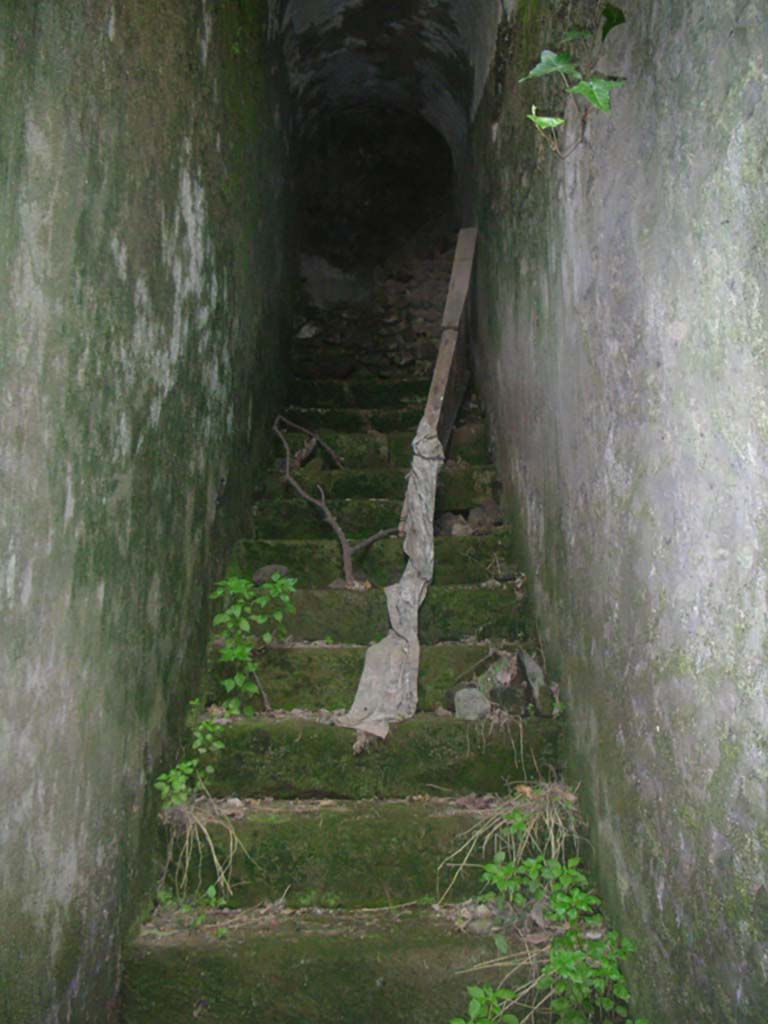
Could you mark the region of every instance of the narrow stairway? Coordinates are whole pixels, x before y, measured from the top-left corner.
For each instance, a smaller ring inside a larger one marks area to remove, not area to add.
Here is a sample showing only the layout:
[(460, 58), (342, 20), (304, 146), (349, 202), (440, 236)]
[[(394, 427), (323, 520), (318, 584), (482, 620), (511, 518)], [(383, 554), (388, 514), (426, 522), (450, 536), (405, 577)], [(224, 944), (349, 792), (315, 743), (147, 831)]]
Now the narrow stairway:
[[(484, 425), (477, 403), (469, 396), (459, 418), (438, 489), (435, 579), (422, 609), (419, 713), (355, 757), (353, 732), (330, 724), (333, 710), (351, 706), (367, 647), (389, 629), (382, 587), (399, 579), (404, 559), (398, 536), (378, 541), (356, 559), (357, 589), (343, 587), (339, 546), (323, 519), (281, 478), (280, 456), (253, 509), (253, 535), (237, 543), (229, 569), (244, 577), (280, 565), (299, 581), (286, 640), (266, 650), (259, 675), (274, 711), (227, 722), (211, 786), (249, 854), (235, 857), (231, 906), (191, 919), (178, 909), (157, 910), (130, 949), (125, 963), (124, 1024), (273, 1022), (277, 1024), (444, 1023), (464, 1012), (470, 976), (455, 973), (494, 954), (489, 938), (458, 927), (449, 911), (436, 909), (438, 866), (487, 806), (515, 782), (558, 766), (559, 723), (536, 715), (520, 678), (507, 687), (506, 710), (472, 721), (448, 712), (453, 687), (482, 673), (493, 647), (514, 650), (526, 633), (526, 603), (523, 583), (509, 563), (509, 530), (499, 523)], [(350, 539), (398, 525), (413, 434), (421, 415), (436, 352), (452, 252), (432, 242), (379, 281), (374, 304), (312, 311), (297, 330), (293, 359), (296, 378), (285, 418), (318, 433), (343, 461), (342, 469), (320, 450), (294, 474), (313, 494), (318, 483)], [(479, 872), (463, 875), (450, 894), (454, 903), (479, 892)], [(307, 438), (291, 433), (294, 452)]]

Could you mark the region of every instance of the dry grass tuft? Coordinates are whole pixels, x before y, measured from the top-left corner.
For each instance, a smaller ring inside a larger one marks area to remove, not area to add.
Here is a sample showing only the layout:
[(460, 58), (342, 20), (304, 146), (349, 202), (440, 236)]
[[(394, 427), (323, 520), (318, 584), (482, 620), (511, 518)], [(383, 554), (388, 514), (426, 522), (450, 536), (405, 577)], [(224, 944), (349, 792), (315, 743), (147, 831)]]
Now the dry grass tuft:
[(518, 864), (525, 858), (539, 855), (560, 860), (576, 853), (580, 842), (582, 822), (575, 793), (557, 782), (519, 783), (509, 798), (487, 810), (475, 826), (461, 834), (459, 846), (441, 862), (438, 868), (438, 890), (441, 876), (450, 871), (450, 880), (439, 896), (440, 904), (446, 900), (463, 871), (480, 867), (492, 859), (499, 850), (504, 851), (507, 861)]
[[(161, 885), (171, 883), (176, 897), (183, 898), (191, 891), (200, 891), (203, 887), (203, 866), (208, 852), (215, 876), (214, 883), (219, 895), (228, 899), (232, 894), (232, 870), (235, 856), (239, 851), (250, 860), (250, 856), (238, 836), (232, 823), (213, 799), (207, 795), (200, 799), (165, 809), (161, 814), (161, 821), (170, 831)], [(214, 830), (224, 837), (224, 843), (214, 841)]]

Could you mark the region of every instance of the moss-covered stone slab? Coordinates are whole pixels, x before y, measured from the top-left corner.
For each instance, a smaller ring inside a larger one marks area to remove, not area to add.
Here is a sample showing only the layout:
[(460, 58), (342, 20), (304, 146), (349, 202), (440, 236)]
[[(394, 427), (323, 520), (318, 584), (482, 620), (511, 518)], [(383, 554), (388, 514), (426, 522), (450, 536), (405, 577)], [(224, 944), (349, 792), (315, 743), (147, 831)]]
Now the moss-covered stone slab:
[[(285, 709), (302, 708), (313, 710), (322, 708), (335, 709), (350, 706), (357, 688), (364, 662), (366, 646), (303, 646), (270, 648), (259, 659), (259, 675), (273, 707)], [(437, 703), (442, 703), (445, 692), (461, 678), (469, 678), (472, 669), (489, 653), (485, 645), (447, 643), (421, 647), (419, 679), (419, 706), (421, 710), (433, 710)]]
[(368, 379), (356, 379), (352, 381), (324, 380), (295, 380), (291, 388), (291, 400), (295, 405), (305, 407), (352, 407), (380, 409), (417, 403), (423, 408), (430, 385), (430, 377), (410, 377), (401, 379), (384, 380)]
[(461, 460), (471, 463), (483, 463), (489, 461), (490, 444), (485, 420), (471, 420), (463, 423), (455, 427), (448, 445), (447, 455), (450, 459)]
[[(325, 587), (343, 575), (340, 547), (336, 538), (328, 540), (241, 540), (235, 547), (229, 563), (230, 572), (249, 577), (261, 566), (273, 564), (285, 565), (300, 587)], [(435, 538), (434, 584), (439, 585), (483, 582), (492, 578), (502, 565), (507, 575), (512, 573), (508, 555), (511, 544), (511, 534), (507, 528), (499, 528), (487, 535)], [(393, 537), (380, 540), (355, 557), (355, 569), (376, 586), (387, 586), (397, 581), (402, 574), (406, 559), (400, 537)]]
[[(477, 825), (479, 815), (445, 801), (270, 801), (256, 803), (241, 819), (230, 821), (243, 847), (235, 856), (231, 878), (234, 892), (229, 905), (240, 908), (284, 897), (289, 906), (311, 906), (347, 908), (389, 906), (416, 900), (434, 902), (450, 882), (454, 874), (445, 868), (438, 879), (438, 868), (462, 843), (462, 835)], [(450, 889), (452, 901), (474, 897), (481, 890), (480, 865), (465, 870)], [(216, 880), (209, 849), (202, 848), (202, 862), (193, 864), (194, 872), (201, 871), (202, 889)], [(229, 838), (221, 827), (213, 825), (209, 832), (222, 860), (227, 856)]]
[[(406, 470), (401, 468), (351, 469), (324, 471), (321, 467), (312, 464), (295, 473), (295, 477), (308, 492), (314, 493), (317, 484), (321, 484), (331, 507), (335, 499), (374, 497), (404, 500), (406, 485)], [(495, 481), (495, 470), (489, 466), (460, 466), (452, 464), (441, 471), (438, 481), (436, 512), (468, 508), (478, 505), (491, 495)], [(294, 498), (296, 493), (278, 472), (274, 472), (265, 479), (263, 498)]]
[[(329, 429), (321, 432), (321, 440), (330, 447), (346, 468), (371, 468), (392, 465), (392, 460), (388, 435), (374, 430), (355, 432), (347, 432)], [(299, 451), (307, 439), (307, 435), (294, 431), (286, 431), (286, 437), (293, 452)], [(320, 449), (313, 458), (329, 468), (333, 467), (332, 459), (328, 453)], [(284, 449), (279, 439), (275, 437), (274, 451), (276, 459), (284, 457)], [(409, 431), (402, 435), (412, 437)]]
[[(317, 510), (304, 501), (292, 499), (268, 499), (254, 503), (253, 509), (253, 537), (273, 540), (292, 539), (311, 539), (326, 540), (334, 534)], [(398, 500), (381, 498), (343, 499), (335, 500), (333, 510), (346, 535), (351, 539), (362, 539), (380, 530), (398, 527), (403, 505), (402, 497)]]
[(305, 720), (257, 718), (231, 722), (221, 735), (226, 747), (217, 755), (209, 789), (214, 796), (297, 798), (302, 797), (329, 797), (347, 799), (403, 797), (422, 794), (504, 793), (509, 782), (531, 777), (559, 765), (560, 724), (557, 720), (529, 719), (508, 728), (493, 729), (489, 722), (470, 723), (431, 714), (421, 714), (394, 727), (386, 741), (376, 742), (359, 755), (352, 754), (353, 731)]
[[(349, 432), (328, 429), (323, 431), (321, 437), (343, 461), (346, 468), (369, 468), (381, 466), (394, 466), (406, 468), (411, 464), (414, 430), (394, 431), (386, 434), (373, 430)], [(450, 459), (483, 466), (489, 463), (489, 447), (486, 428), (483, 420), (464, 424), (455, 430), (449, 446)], [(293, 452), (299, 450), (306, 440), (306, 436), (297, 432), (286, 431), (286, 436)], [(329, 456), (321, 451), (314, 457), (330, 468), (332, 464)], [(275, 459), (284, 455), (280, 440), (275, 438), (274, 449)]]
[[(451, 640), (498, 638), (513, 639), (526, 631), (531, 620), (527, 602), (512, 584), (432, 586), (420, 610), (419, 636), (423, 644)], [(298, 590), (294, 598), (296, 613), (286, 621), (288, 632), (297, 640), (322, 640), (329, 636), (341, 643), (367, 644), (386, 635), (389, 628), (384, 591), (376, 588), (363, 591), (327, 589)]]
[[(490, 450), (486, 427), (484, 421), (475, 421), (463, 425), (455, 429), (450, 442), (447, 454), (450, 459), (475, 465), (487, 465), (490, 461), (489, 454)], [(394, 432), (389, 435), (390, 462), (397, 466), (409, 466), (412, 459), (413, 432)]]
[(423, 405), (415, 405), (399, 409), (327, 408), (302, 407), (294, 405), (286, 409), (286, 417), (303, 427), (322, 432), (329, 429), (346, 432), (356, 432), (371, 429), (386, 433), (393, 431), (415, 431), (423, 412)]
[[(494, 945), (489, 939), (470, 936), (437, 919), (430, 911), (395, 911), (295, 914), (287, 918), (253, 913), (251, 920), (240, 913), (238, 923), (219, 913), (208, 928), (155, 932), (148, 926), (126, 951), (123, 963), (122, 1024), (189, 1024), (197, 1020), (219, 1024), (394, 1024), (443, 1024), (466, 1011), (468, 978), (487, 977), (481, 973), (469, 976), (456, 973), (493, 955)], [(224, 937), (217, 937), (217, 928), (228, 928)]]

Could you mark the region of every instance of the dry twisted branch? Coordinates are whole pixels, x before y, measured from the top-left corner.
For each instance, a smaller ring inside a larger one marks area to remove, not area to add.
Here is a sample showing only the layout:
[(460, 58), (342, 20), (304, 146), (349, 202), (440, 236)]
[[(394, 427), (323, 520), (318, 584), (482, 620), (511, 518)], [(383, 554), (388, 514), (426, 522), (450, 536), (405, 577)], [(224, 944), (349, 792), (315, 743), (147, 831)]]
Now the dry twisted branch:
[[(330, 446), (325, 443), (316, 433), (278, 415), (273, 423), (273, 431), (279, 437), (285, 452), (285, 459), (283, 473), (284, 478), (302, 498), (318, 510), (333, 531), (340, 545), (345, 586), (349, 589), (355, 589), (357, 585), (354, 575), (353, 564), (353, 557), (381, 539), (398, 534), (399, 528), (395, 527), (377, 531), (363, 540), (351, 544), (336, 517), (328, 506), (325, 493), (321, 485), (317, 484), (318, 498), (307, 492), (292, 474), (292, 470), (299, 468), (314, 452), (318, 446), (326, 452), (338, 468), (343, 468), (343, 462)], [(297, 430), (307, 435), (308, 440), (295, 457), (292, 453), (283, 428)]]

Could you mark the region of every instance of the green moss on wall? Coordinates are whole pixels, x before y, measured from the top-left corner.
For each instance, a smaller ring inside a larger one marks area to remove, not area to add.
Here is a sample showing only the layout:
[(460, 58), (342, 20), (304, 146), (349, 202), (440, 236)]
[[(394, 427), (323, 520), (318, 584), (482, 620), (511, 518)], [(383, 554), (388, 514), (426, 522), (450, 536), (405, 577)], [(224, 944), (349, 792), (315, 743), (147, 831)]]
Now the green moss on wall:
[(104, 1021), (117, 978), (118, 949), (148, 860), (149, 782), (160, 767), (167, 728), (183, 705), (203, 654), (208, 612), (204, 595), (235, 530), (244, 528), (253, 470), (269, 454), (268, 422), (282, 394), (286, 360), (282, 345), (291, 280), (281, 82), (266, 34), (265, 6), (176, 2), (72, 5), (32, 0), (0, 12), (0, 151), (3, 164), (0, 210), (0, 368), (2, 396), (1, 622), (0, 765), (8, 812), (0, 823), (0, 911), (9, 925), (0, 954), (0, 1020), (6, 1024)]
[(608, 35), (600, 68), (628, 80), (615, 95), (611, 116), (590, 116), (585, 144), (563, 162), (546, 148), (524, 117), (533, 101), (546, 110), (551, 95), (541, 82), (518, 83), (543, 47), (555, 45), (569, 26), (591, 23), (601, 4), (518, 4), (501, 92), (488, 88), (474, 128), (475, 212), (481, 231), (477, 273), (476, 377), (491, 419), (506, 509), (516, 503), (517, 558), (529, 573), (549, 666), (557, 669), (568, 711), (570, 775), (582, 780), (581, 794), (590, 822), (600, 886), (615, 922), (636, 941), (640, 952), (629, 968), (641, 1013), (657, 1021), (762, 1022), (766, 1013), (764, 975), (751, 908), (766, 883), (764, 792), (768, 774), (765, 744), (765, 488), (766, 284), (757, 253), (764, 251), (766, 71), (753, 20), (735, 3), (696, 13), (668, 0), (624, 7), (627, 22)]

